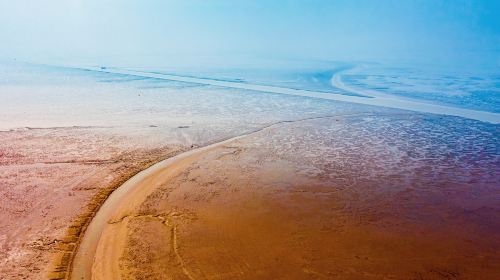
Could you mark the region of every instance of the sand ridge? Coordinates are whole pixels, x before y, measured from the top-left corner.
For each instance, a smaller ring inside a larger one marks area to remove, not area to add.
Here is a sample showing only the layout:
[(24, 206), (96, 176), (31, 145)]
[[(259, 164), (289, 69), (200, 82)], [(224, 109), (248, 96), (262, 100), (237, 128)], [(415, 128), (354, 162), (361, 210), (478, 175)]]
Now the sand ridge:
[[(95, 209), (98, 211), (92, 213), (92, 219), (85, 229), (83, 237), (78, 243), (73, 259), (67, 260), (68, 254), (63, 259), (64, 267), (70, 266), (69, 274), (63, 276), (72, 279), (109, 279), (118, 275), (119, 267), (119, 259), (128, 233), (127, 229), (129, 216), (133, 216), (133, 212), (138, 209), (151, 193), (165, 182), (181, 173), (204, 154), (228, 143), (259, 132), (279, 124), (300, 122), (309, 120), (337, 118), (341, 116), (321, 116), (289, 121), (281, 121), (242, 135), (206, 146), (185, 152), (160, 162), (140, 172), (128, 180), (113, 192), (98, 200), (102, 205)], [(173, 231), (177, 231), (174, 226)]]
[[(404, 138), (391, 143), (398, 149), (389, 151), (380, 137), (395, 141), (384, 127), (384, 120), (400, 116), (359, 116), (312, 119), (273, 126), (255, 133), (185, 153), (152, 167), (124, 185), (109, 200), (110, 210), (103, 213), (99, 240), (89, 244), (96, 247), (94, 261), (83, 266), (95, 279), (197, 279), (201, 278), (246, 279), (302, 279), (306, 278), (329, 279), (414, 279), (473, 279), (477, 276), (490, 280), (499, 268), (495, 263), (499, 259), (497, 235), (493, 231), (499, 225), (487, 217), (499, 214), (482, 210), (491, 208), (492, 200), (487, 198), (473, 203), (480, 203), (479, 211), (474, 209), (475, 221), (467, 220), (470, 215), (452, 205), (456, 199), (470, 200), (461, 188), (469, 186), (454, 186), (447, 172), (465, 172), (450, 162), (442, 162), (443, 171), (421, 169), (397, 150), (408, 147)], [(360, 149), (348, 140), (359, 136), (359, 127), (370, 124), (384, 132), (366, 144), (365, 150), (354, 153), (349, 149)], [(461, 190), (447, 196), (447, 201), (433, 204), (442, 194), (434, 191), (444, 189)], [(406, 175), (414, 180), (413, 190), (399, 189), (398, 183), (407, 180)], [(393, 170), (417, 168), (415, 175), (394, 174)], [(476, 187), (487, 191), (491, 182), (478, 176), (481, 180)], [(346, 139), (344, 144), (333, 138), (340, 135)], [(486, 158), (482, 158), (478, 166), (482, 171)], [(408, 128), (413, 127), (404, 120), (399, 120)], [(483, 232), (481, 240), (477, 239), (477, 232)], [(351, 161), (358, 170), (349, 167)]]
[[(157, 157), (146, 159), (140, 162), (133, 168), (128, 169), (126, 173), (117, 178), (105, 188), (100, 190), (87, 204), (87, 209), (77, 217), (68, 228), (65, 236), (58, 243), (57, 241), (56, 251), (58, 251), (53, 258), (51, 267), (49, 269), (48, 279), (67, 279), (71, 271), (71, 268), (74, 256), (79, 247), (83, 235), (92, 219), (103, 203), (115, 189), (119, 187), (130, 178), (140, 171), (149, 167), (158, 161), (158, 157), (162, 157), (166, 155), (159, 153)], [(179, 153), (179, 151), (175, 151), (169, 154), (171, 155)]]

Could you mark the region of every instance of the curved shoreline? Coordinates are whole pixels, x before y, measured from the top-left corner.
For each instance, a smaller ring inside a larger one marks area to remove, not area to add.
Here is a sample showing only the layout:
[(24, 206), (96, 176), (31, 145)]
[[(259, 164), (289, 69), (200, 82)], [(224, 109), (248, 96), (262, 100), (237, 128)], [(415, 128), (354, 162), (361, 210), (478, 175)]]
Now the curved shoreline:
[(336, 88), (349, 92), (363, 96), (371, 97), (372, 98), (397, 98), (397, 97), (382, 93), (371, 90), (365, 90), (363, 91), (357, 90), (345, 84), (342, 80), (342, 74), (344, 74), (351, 71), (357, 69), (355, 68), (349, 68), (351, 69), (344, 70), (334, 73), (330, 80), (331, 85)]
[[(96, 212), (92, 213), (91, 219), (87, 226), (81, 228), (81, 237), (76, 243), (73, 254), (68, 256), (67, 264), (68, 268), (66, 277), (56, 278), (53, 279), (91, 279), (94, 260), (97, 252), (100, 241), (107, 224), (115, 225), (120, 224), (120, 228), (125, 227), (133, 209), (141, 204), (154, 189), (160, 184), (166, 181), (171, 177), (184, 170), (182, 167), (190, 164), (206, 153), (225, 144), (262, 131), (276, 125), (287, 123), (292, 123), (310, 120), (349, 116), (361, 114), (347, 114), (345, 115), (333, 115), (313, 117), (295, 120), (286, 120), (273, 123), (228, 139), (184, 152), (158, 162), (137, 173), (109, 194), (98, 208)], [(115, 237), (106, 239), (114, 243), (122, 241)], [(110, 254), (110, 247), (104, 247), (106, 254)], [(122, 204), (124, 199), (130, 199), (129, 203)]]
[(47, 278), (53, 280), (68, 279), (71, 270), (71, 266), (76, 252), (82, 239), (86, 229), (99, 209), (108, 197), (112, 193), (128, 180), (141, 171), (150, 167), (166, 157), (171, 157), (184, 151), (175, 149), (155, 157), (149, 157), (141, 161), (138, 161), (135, 166), (128, 167), (122, 174), (92, 196), (89, 201), (84, 207), (82, 211), (69, 225), (64, 236), (59, 240), (55, 240), (54, 254), (47, 272)]
[(339, 89), (356, 94), (369, 97), (373, 101), (363, 104), (394, 108), (408, 110), (412, 111), (442, 115), (456, 116), (496, 124), (500, 124), (500, 114), (487, 111), (482, 111), (445, 105), (435, 104), (427, 100), (420, 100), (388, 94), (368, 89), (360, 90), (345, 84), (342, 80), (342, 75), (354, 69), (349, 69), (335, 73), (330, 80), (332, 86)]
[[(68, 279), (91, 279), (94, 261), (100, 240), (107, 224), (112, 219), (114, 223), (123, 221), (130, 211), (141, 204), (143, 199), (145, 199), (157, 185), (153, 183), (160, 182), (174, 174), (184, 166), (190, 163), (203, 154), (217, 147), (238, 139), (247, 135), (247, 134), (242, 135), (206, 146), (188, 151), (159, 162), (133, 176), (111, 194), (104, 202), (95, 215), (86, 229), (82, 239), (77, 249), (69, 272)], [(169, 168), (174, 169), (169, 173)], [(126, 226), (125, 222), (122, 226)]]

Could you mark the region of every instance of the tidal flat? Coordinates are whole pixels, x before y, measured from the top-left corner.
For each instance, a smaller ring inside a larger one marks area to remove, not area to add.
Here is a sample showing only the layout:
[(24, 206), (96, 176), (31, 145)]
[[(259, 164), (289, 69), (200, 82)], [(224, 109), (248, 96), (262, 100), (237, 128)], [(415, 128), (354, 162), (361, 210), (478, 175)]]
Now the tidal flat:
[[(500, 270), (500, 211), (498, 207), (500, 178), (499, 125), (472, 120), (314, 98), (294, 96), (60, 67), (15, 63), (4, 68), (0, 85), (0, 198), (0, 274), (3, 279), (79, 279), (76, 271), (86, 270), (95, 280), (119, 276), (123, 279), (435, 279), (494, 279)], [(142, 182), (145, 177), (151, 181), (129, 198), (124, 195), (101, 228), (102, 232), (94, 242), (94, 255), (78, 268), (75, 258), (102, 206), (127, 182)], [(140, 174), (170, 158), (169, 163), (148, 178)]]

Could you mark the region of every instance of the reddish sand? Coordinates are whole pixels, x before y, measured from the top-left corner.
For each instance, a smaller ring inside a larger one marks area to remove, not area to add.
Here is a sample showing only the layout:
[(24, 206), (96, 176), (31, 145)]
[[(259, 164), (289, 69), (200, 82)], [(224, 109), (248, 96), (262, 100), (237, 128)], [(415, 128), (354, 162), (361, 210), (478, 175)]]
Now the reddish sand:
[[(0, 279), (65, 279), (71, 267), (95, 273), (94, 277), (134, 279), (300, 279), (323, 278), (346, 279), (493, 279), (499, 274), (500, 222), (500, 163), (498, 126), (460, 118), (437, 116), (323, 100), (160, 80), (22, 64), (18, 67), (8, 66), (3, 73), (8, 82), (0, 87), (0, 129), (9, 131), (0, 131)], [(189, 160), (167, 166), (150, 179), (156, 184), (146, 184), (126, 199), (106, 198), (130, 177), (157, 162), (195, 148), (274, 124), (270, 128), (184, 159)], [(98, 258), (106, 257), (106, 267), (90, 258), (81, 257), (85, 264), (80, 266), (75, 253), (85, 251), (84, 240), (94, 232), (91, 221), (101, 221), (103, 235), (93, 241)], [(104, 213), (105, 201), (126, 212), (123, 219), (99, 214)], [(22, 129), (27, 126), (45, 129)]]
[(58, 250), (71, 222), (83, 212), (89, 202), (101, 191), (147, 167), (148, 163), (167, 157), (181, 149), (175, 146), (165, 147), (155, 147), (130, 138), (104, 133), (98, 129), (82, 128), (61, 128), (57, 129), (39, 129), (19, 131), (0, 132), (0, 279), (45, 279), (49, 271), (51, 261)]
[[(98, 242), (91, 269), (92, 279), (229, 279), (496, 279), (500, 271), (500, 212), (497, 208), (497, 179), (489, 177), (488, 159), (458, 164), (448, 152), (446, 158), (441, 157), (440, 144), (431, 143), (425, 148), (434, 152), (430, 158), (406, 157), (401, 152), (408, 148), (407, 144), (416, 133), (394, 139), (391, 131), (378, 135), (379, 127), (365, 129), (373, 138), (366, 138), (364, 143), (356, 143), (357, 154), (349, 150), (354, 147), (348, 138), (360, 136), (360, 124), (365, 125), (363, 118), (306, 121), (275, 126), (243, 138), (178, 159), (133, 181), (130, 193), (115, 201), (116, 206), (103, 225), (103, 233)], [(460, 177), (470, 170), (477, 176), (465, 183)], [(438, 170), (424, 168), (439, 161)], [(73, 275), (76, 280), (83, 275)]]

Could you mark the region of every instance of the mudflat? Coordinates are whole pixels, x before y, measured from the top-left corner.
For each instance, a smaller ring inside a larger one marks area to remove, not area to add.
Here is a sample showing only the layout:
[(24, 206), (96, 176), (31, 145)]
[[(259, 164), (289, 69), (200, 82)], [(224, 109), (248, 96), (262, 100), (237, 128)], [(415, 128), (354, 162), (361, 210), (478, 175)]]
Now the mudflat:
[(167, 81), (143, 79), (127, 75), (102, 74), (81, 70), (21, 63), (0, 65), (2, 79), (0, 86), (0, 212), (0, 279), (42, 279), (47, 277), (64, 278), (80, 236), (96, 211), (113, 191), (133, 175), (155, 163), (187, 150), (248, 132), (276, 122), (326, 114), (356, 113), (367, 109), (345, 104), (326, 103), (315, 100), (267, 95)]
[[(252, 279), (301, 278), (374, 279), (494, 279), (499, 270), (499, 142), (498, 125), (454, 117), (448, 117), (297, 96), (291, 96), (80, 70), (23, 64), (1, 72), (7, 83), (0, 86), (0, 235), (0, 279), (66, 279), (71, 276), (134, 279)], [(85, 242), (94, 231), (98, 233), (87, 248)], [(106, 262), (98, 264), (94, 259), (104, 255)], [(113, 211), (104, 211), (111, 203)]]
[[(129, 193), (116, 200), (114, 209), (104, 222), (89, 271), (93, 279), (243, 279), (495, 279), (500, 269), (500, 212), (497, 207), (497, 179), (493, 173), (498, 172), (497, 159), (493, 150), (495, 145), (488, 129), (479, 134), (443, 119), (439, 120), (392, 115), (355, 116), (323, 118), (278, 124), (249, 135), (172, 159), (164, 165), (130, 181)], [(437, 139), (456, 134), (458, 128), (462, 132), (461, 144), (451, 150)], [(73, 279), (90, 279), (85, 276), (73, 274)], [(439, 135), (429, 136), (429, 131), (440, 131)]]
[(181, 151), (182, 147), (174, 145), (153, 147), (147, 144), (141, 144), (125, 136), (110, 135), (96, 128), (69, 128), (31, 129), (20, 131), (12, 131), (0, 132), (0, 209), (0, 235), (1, 239), (0, 262), (1, 279), (42, 279), (47, 277), (52, 259), (63, 252), (72, 249), (76, 240), (64, 239), (68, 231), (75, 230), (71, 226), (86, 212), (92, 212), (97, 205), (97, 198), (113, 190), (134, 174), (163, 158), (168, 157)]

